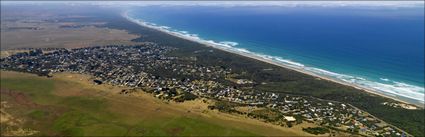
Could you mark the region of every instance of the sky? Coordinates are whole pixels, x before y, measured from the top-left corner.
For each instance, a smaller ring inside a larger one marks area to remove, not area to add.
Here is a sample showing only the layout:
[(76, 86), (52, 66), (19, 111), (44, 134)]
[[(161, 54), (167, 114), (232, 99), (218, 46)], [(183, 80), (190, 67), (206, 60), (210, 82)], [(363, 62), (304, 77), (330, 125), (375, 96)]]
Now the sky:
[(335, 7), (348, 7), (352, 6), (359, 7), (359, 6), (366, 7), (385, 7), (392, 8), (415, 7), (424, 7), (424, 1), (1, 1), (1, 4), (32, 4), (63, 3), (75, 5), (81, 4), (85, 4), (107, 6), (140, 6), (163, 5), (165, 6), (170, 5), (186, 5), (197, 6), (195, 5), (204, 6), (226, 6), (230, 7), (235, 6), (284, 6), (290, 7), (305, 6), (312, 6)]

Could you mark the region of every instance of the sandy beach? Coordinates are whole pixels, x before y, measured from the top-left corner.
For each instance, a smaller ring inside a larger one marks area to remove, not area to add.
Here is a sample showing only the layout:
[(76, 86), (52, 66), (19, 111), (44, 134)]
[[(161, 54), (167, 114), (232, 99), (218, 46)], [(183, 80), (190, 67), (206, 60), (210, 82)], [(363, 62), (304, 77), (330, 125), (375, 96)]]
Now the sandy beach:
[(158, 27), (149, 25), (143, 22), (129, 17), (125, 11), (122, 15), (123, 17), (132, 22), (140, 25), (144, 27), (146, 27), (160, 31), (177, 37), (195, 42), (202, 44), (206, 46), (210, 47), (227, 52), (235, 54), (254, 59), (271, 64), (295, 71), (321, 79), (321, 80), (325, 80), (341, 84), (343, 85), (352, 87), (372, 94), (377, 95), (397, 101), (403, 103), (415, 106), (421, 108), (425, 108), (424, 104), (423, 104), (419, 102), (409, 102), (396, 97), (397, 96), (393, 96), (382, 93), (374, 89), (371, 89), (367, 88), (354, 84), (328, 77), (319, 75), (302, 69), (288, 65), (276, 62), (270, 59), (268, 59), (252, 54), (237, 51), (231, 50), (227, 48), (221, 46), (217, 46), (216, 44), (205, 41), (201, 41), (201, 39), (199, 39), (182, 35), (176, 32), (174, 32)]

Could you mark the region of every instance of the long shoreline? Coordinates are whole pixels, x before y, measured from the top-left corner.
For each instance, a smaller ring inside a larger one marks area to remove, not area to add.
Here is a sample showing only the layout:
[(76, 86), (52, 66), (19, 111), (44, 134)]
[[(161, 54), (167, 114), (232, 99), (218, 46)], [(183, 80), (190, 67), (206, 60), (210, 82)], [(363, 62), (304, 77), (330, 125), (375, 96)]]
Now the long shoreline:
[(403, 103), (411, 105), (413, 105), (420, 108), (425, 108), (425, 104), (421, 104), (420, 102), (415, 103), (402, 100), (393, 96), (387, 95), (376, 90), (372, 89), (370, 89), (353, 84), (337, 80), (324, 76), (323, 76), (301, 69), (280, 63), (278, 63), (272, 60), (265, 59), (259, 56), (254, 56), (246, 53), (229, 50), (225, 48), (217, 46), (211, 43), (199, 41), (199, 40), (177, 34), (174, 32), (167, 31), (148, 25), (139, 22), (129, 17), (125, 11), (122, 15), (122, 16), (129, 21), (145, 27), (159, 31), (170, 35), (201, 44), (205, 45), (205, 46), (220, 50), (226, 52), (239, 55), (253, 59), (267, 63), (281, 67), (295, 71), (308, 75), (325, 80), (351, 87), (376, 95), (394, 100)]

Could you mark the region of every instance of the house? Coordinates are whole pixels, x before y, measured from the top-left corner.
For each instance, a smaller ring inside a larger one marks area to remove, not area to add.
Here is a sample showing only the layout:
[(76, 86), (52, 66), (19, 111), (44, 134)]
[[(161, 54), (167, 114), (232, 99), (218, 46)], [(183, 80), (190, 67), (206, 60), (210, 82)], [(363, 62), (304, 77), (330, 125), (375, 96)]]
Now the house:
[(284, 116), (284, 119), (289, 122), (295, 122), (297, 120), (292, 116)]

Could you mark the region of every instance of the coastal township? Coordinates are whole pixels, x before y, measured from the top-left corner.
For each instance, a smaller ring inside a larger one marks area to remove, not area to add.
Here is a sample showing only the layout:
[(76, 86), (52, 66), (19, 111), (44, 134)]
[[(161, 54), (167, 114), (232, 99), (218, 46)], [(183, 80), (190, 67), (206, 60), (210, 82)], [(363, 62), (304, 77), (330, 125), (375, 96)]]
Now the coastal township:
[(123, 11), (116, 8), (87, 5), (72, 6), (66, 5), (47, 7), (42, 6), (2, 5), (1, 32), (2, 36), (0, 64), (1, 78), (1, 135), (8, 136), (152, 136), (342, 136), (390, 136), (395, 137), (424, 136), (424, 107), (363, 91), (357, 88), (290, 69), (265, 61), (230, 52), (201, 43), (182, 38), (135, 22), (122, 15)]

